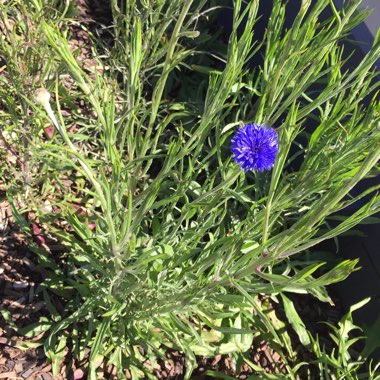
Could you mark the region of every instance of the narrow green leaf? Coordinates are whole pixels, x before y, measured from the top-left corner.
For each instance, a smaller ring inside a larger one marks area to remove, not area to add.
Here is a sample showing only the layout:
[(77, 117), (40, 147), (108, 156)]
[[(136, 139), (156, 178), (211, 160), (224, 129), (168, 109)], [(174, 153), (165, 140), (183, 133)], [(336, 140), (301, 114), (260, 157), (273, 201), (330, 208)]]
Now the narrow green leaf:
[(309, 336), (308, 332), (305, 325), (299, 316), (296, 310), (293, 302), (282, 293), (281, 292), (281, 297), (283, 301), (284, 305), (284, 310), (287, 318), (292, 327), (297, 334), (299, 338), (301, 343), (306, 347), (310, 347), (311, 342)]

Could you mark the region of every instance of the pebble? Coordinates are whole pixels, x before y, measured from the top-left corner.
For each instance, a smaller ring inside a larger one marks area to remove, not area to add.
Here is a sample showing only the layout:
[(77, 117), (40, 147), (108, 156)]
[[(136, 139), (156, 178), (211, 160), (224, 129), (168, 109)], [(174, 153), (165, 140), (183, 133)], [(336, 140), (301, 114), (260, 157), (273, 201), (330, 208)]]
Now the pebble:
[(28, 258), (27, 257), (23, 257), (22, 259), (23, 263), (31, 269), (34, 269), (35, 268), (35, 264)]
[(19, 281), (15, 281), (13, 284), (13, 288), (17, 290), (20, 289), (24, 289), (28, 287), (29, 286), (28, 283), (26, 283)]
[(31, 303), (34, 297), (34, 286), (31, 286), (29, 290), (28, 301), (30, 303)]
[(79, 368), (77, 369), (76, 369), (73, 375), (74, 376), (74, 380), (78, 380), (83, 378), (84, 376), (85, 375), (83, 370)]
[(17, 375), (15, 371), (10, 371), (12, 372), (8, 372), (2, 373), (0, 375), (0, 379), (6, 379), (17, 378)]
[(30, 375), (32, 375), (34, 371), (34, 368), (31, 368), (29, 369), (23, 373), (22, 374), (21, 376), (25, 379), (31, 378), (30, 377)]
[(267, 361), (266, 357), (263, 356), (260, 361), (262, 367), (265, 368), (268, 364), (268, 359)]

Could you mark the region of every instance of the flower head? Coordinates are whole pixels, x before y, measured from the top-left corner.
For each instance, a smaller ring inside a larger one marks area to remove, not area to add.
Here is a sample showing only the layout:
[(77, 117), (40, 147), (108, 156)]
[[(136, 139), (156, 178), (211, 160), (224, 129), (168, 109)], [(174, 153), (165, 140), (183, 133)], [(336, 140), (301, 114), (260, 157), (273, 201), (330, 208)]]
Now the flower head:
[(39, 88), (35, 91), (34, 95), (34, 99), (36, 103), (44, 106), (45, 108), (46, 104), (49, 104), (50, 97), (50, 93), (44, 88)]
[(273, 167), (278, 149), (278, 139), (277, 132), (272, 128), (251, 123), (244, 126), (239, 129), (232, 139), (231, 151), (236, 162), (246, 171), (250, 170), (263, 172), (262, 171), (271, 169)]

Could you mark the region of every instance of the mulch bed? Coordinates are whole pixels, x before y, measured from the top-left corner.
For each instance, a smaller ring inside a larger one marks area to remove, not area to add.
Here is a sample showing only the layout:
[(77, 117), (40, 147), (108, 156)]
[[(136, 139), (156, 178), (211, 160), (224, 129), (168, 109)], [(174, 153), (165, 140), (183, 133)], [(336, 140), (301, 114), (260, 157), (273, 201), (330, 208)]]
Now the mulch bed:
[[(47, 314), (45, 303), (36, 292), (36, 288), (43, 279), (39, 271), (32, 253), (28, 249), (23, 235), (8, 226), (1, 230), (0, 245), (0, 297), (1, 301), (0, 308), (2, 315), (0, 319), (0, 379), (15, 379), (48, 380), (53, 379), (50, 366), (41, 347), (25, 349), (18, 348), (24, 341), (35, 342), (39, 337), (28, 339), (19, 335), (13, 328), (15, 324), (19, 329), (38, 321), (40, 317)], [(1, 202), (1, 211), (8, 210), (6, 202)], [(4, 227), (4, 219), (2, 219), (2, 227)]]

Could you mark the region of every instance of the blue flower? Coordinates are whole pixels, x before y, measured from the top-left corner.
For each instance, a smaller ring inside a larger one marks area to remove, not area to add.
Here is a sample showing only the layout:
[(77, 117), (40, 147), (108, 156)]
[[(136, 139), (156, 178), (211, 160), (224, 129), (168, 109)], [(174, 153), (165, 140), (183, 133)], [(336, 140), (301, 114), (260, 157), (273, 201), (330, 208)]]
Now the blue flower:
[(247, 172), (248, 170), (259, 171), (269, 170), (273, 167), (278, 149), (278, 139), (277, 132), (272, 128), (251, 123), (241, 127), (236, 133), (232, 139), (231, 151), (236, 162)]

